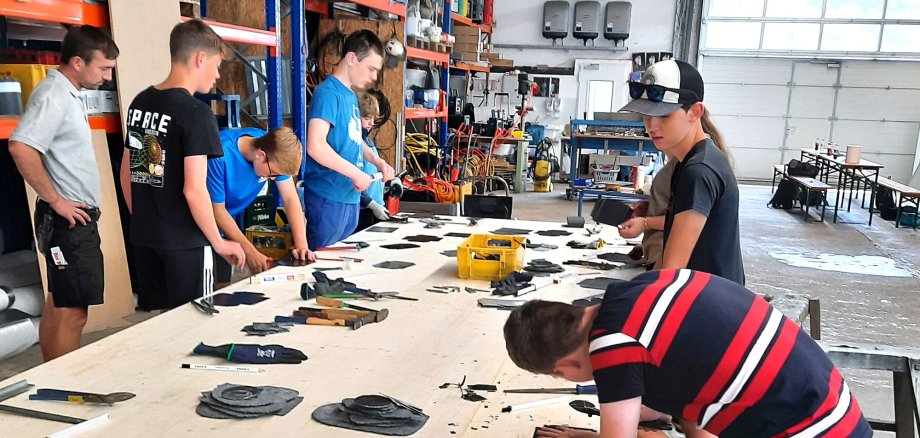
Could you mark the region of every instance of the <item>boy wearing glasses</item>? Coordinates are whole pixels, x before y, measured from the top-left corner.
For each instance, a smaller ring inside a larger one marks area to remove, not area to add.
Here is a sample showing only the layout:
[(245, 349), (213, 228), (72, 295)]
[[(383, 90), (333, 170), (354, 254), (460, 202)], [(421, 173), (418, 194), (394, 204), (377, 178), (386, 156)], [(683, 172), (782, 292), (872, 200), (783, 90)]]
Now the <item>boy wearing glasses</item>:
[(198, 19), (175, 25), (170, 35), (171, 69), (165, 80), (142, 91), (134, 98), (126, 114), (127, 129), (126, 148), (121, 165), (121, 184), (128, 209), (132, 212), (130, 238), (134, 247), (138, 300), (139, 307), (145, 310), (168, 309), (176, 307), (214, 291), (213, 252), (240, 268), (245, 264), (245, 256), (240, 244), (222, 238), (216, 224), (206, 184), (208, 159), (223, 155), (215, 117), (209, 106), (193, 97), (193, 93), (207, 93), (218, 79), (224, 47), (221, 38), (206, 24)]
[[(219, 132), (225, 156), (208, 161), (207, 186), (218, 227), (226, 238), (241, 245), (246, 255), (246, 263), (251, 273), (259, 273), (271, 268), (271, 259), (260, 253), (244, 235), (234, 218), (245, 210), (262, 191), (269, 179), (273, 180), (281, 196), (291, 228), (294, 244), (290, 251), (293, 258), (300, 260), (314, 260), (316, 256), (308, 249), (305, 222), (299, 196), (292, 176), (299, 172), (303, 153), (303, 146), (290, 128), (280, 127), (267, 132), (256, 128), (230, 129)], [(218, 282), (230, 281), (229, 265), (217, 264)]]

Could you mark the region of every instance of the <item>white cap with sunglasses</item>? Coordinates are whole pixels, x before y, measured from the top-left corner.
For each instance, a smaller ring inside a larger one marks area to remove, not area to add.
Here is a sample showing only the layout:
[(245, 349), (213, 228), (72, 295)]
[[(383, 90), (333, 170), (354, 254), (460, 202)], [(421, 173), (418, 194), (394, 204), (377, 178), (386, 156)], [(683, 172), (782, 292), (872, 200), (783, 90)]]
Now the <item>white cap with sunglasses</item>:
[(638, 82), (629, 82), (630, 96), (633, 100), (620, 110), (627, 111), (655, 117), (665, 116), (681, 108), (688, 109), (693, 103), (702, 102), (704, 94), (704, 86), (702, 78), (696, 68), (685, 62), (671, 59), (653, 64), (646, 71)]

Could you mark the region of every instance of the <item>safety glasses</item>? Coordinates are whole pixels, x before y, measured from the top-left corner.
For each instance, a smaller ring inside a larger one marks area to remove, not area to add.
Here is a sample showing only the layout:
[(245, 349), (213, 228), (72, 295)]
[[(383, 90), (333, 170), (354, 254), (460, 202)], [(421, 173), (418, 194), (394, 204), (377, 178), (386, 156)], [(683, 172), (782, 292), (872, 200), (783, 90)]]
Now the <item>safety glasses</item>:
[(662, 102), (667, 91), (671, 91), (680, 95), (692, 97), (696, 102), (700, 101), (699, 96), (694, 92), (689, 90), (670, 88), (655, 84), (646, 84), (639, 82), (629, 82), (630, 95), (632, 99), (639, 99), (643, 97), (643, 94), (649, 100), (653, 102)]
[(277, 177), (284, 176), (280, 174), (275, 174), (272, 170), (270, 166), (270, 161), (269, 157), (266, 153), (265, 156), (265, 161), (268, 172), (268, 176), (260, 177), (260, 180), (264, 181), (265, 180), (275, 180)]

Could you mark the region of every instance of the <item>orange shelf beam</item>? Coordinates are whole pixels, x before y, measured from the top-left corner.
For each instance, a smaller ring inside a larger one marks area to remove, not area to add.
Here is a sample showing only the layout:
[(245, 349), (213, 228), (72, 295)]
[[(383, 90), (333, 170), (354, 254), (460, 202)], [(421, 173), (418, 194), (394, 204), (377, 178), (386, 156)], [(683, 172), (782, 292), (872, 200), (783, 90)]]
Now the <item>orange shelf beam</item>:
[(477, 24), (473, 22), (470, 18), (460, 15), (456, 13), (451, 14), (452, 19), (455, 24), (459, 24), (470, 27), (479, 27), (482, 32), (490, 34), (493, 32), (492, 25), (482, 24)]
[(107, 133), (118, 133), (122, 131), (121, 120), (119, 114), (113, 114), (95, 115), (89, 115), (89, 121), (90, 127), (95, 130), (99, 129), (103, 130)]
[(406, 16), (406, 7), (404, 3), (399, 3), (388, 0), (350, 0), (352, 3), (370, 8), (389, 13), (405, 18)]
[(308, 11), (318, 13), (323, 15), (324, 17), (328, 15), (328, 5), (326, 2), (318, 0), (305, 0), (305, 10)]
[(456, 65), (450, 67), (453, 69), (468, 71), (477, 72), (483, 72), (487, 73), (490, 72), (489, 67), (476, 64), (473, 64), (465, 62), (456, 62)]
[[(108, 133), (117, 133), (121, 132), (121, 120), (119, 114), (106, 114), (102, 115), (89, 115), (89, 122), (91, 129), (101, 129)], [(0, 119), (0, 139), (5, 140), (9, 139), (19, 122), (19, 118), (15, 116), (2, 116)]]
[(69, 24), (88, 24), (108, 28), (109, 23), (107, 7), (98, 5), (86, 4), (80, 0), (34, 0), (30, 1), (0, 0), (0, 15), (31, 20)]
[(406, 53), (408, 58), (422, 59), (445, 64), (449, 63), (449, 54), (430, 51), (409, 46), (406, 46)]
[[(274, 47), (277, 45), (275, 32), (221, 23), (209, 20), (202, 20), (206, 23), (222, 38), (226, 41), (247, 44), (259, 45), (269, 47)], [(192, 18), (186, 17), (180, 17), (180, 21), (188, 21)]]
[(442, 108), (437, 110), (425, 109), (408, 108), (406, 111), (406, 119), (415, 119), (438, 118), (446, 118), (447, 114), (446, 110)]

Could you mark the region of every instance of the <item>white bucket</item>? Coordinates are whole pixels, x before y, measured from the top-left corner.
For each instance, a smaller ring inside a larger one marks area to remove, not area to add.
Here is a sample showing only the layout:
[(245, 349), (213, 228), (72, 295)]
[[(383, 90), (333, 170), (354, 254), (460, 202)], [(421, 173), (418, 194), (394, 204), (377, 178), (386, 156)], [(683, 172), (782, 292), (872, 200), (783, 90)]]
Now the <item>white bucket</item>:
[(857, 145), (847, 145), (846, 155), (845, 162), (849, 164), (856, 164), (860, 162), (861, 156), (861, 146)]

